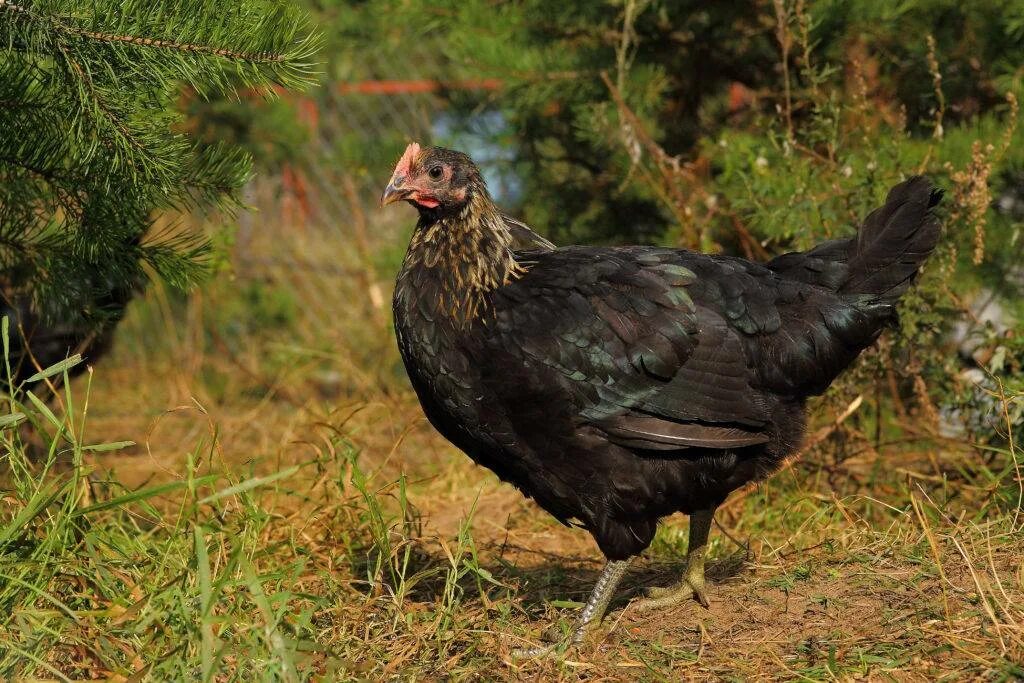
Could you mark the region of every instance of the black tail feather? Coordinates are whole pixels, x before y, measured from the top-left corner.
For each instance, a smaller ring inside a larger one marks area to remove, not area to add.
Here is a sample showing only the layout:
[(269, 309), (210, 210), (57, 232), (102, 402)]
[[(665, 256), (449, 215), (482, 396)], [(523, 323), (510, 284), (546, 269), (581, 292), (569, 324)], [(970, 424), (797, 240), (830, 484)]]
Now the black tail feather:
[(914, 176), (891, 189), (885, 203), (867, 216), (857, 236), (852, 242), (846, 265), (846, 278), (837, 290), (844, 293), (873, 295), (884, 301), (894, 302), (908, 289), (919, 269), (934, 249), (940, 235), (940, 224), (933, 211), (944, 194), (923, 176)]

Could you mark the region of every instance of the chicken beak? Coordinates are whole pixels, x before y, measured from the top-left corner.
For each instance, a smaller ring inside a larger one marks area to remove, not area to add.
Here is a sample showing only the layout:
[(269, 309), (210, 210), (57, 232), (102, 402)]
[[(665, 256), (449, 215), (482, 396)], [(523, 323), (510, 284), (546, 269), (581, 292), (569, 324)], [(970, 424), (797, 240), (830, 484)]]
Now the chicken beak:
[(394, 175), (382, 194), (380, 202), (381, 207), (407, 198), (412, 190), (402, 187), (405, 180), (404, 176), (398, 175)]

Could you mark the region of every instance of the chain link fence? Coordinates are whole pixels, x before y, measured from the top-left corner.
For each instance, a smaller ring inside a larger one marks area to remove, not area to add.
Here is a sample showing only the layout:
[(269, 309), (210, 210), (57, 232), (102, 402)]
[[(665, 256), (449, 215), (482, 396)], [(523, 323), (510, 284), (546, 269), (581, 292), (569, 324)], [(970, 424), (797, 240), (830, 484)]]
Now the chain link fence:
[(387, 324), (393, 266), (404, 245), (413, 219), (409, 211), (378, 211), (378, 199), (402, 145), (409, 141), (432, 142), (446, 111), (444, 92), (453, 88), (480, 93), (482, 99), (500, 84), (484, 79), (450, 83), (443, 80), (443, 68), (427, 45), (397, 63), (369, 52), (361, 69), (372, 77), (323, 84), (314, 94), (294, 101), (299, 122), (310, 130), (308, 141), (295, 161), (284, 165), (278, 174), (260, 173), (247, 189), (246, 200), (253, 210), (241, 215), (234, 253), (235, 273), (241, 281), (262, 281), (291, 296), (315, 334), (340, 333), (351, 317), (337, 315), (342, 306)]

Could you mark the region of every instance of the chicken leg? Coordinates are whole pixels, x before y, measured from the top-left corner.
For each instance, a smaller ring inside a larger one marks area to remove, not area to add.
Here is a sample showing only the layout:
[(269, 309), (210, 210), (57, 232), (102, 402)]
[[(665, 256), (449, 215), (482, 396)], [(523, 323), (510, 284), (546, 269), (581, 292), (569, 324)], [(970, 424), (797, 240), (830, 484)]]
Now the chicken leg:
[[(570, 646), (583, 642), (587, 635), (599, 626), (606, 611), (614, 596), (615, 591), (629, 567), (630, 559), (625, 560), (612, 560), (608, 561), (599, 577), (587, 602), (580, 612), (569, 641)], [(513, 651), (513, 655), (520, 658), (540, 657), (553, 653), (561, 643), (553, 643), (548, 645), (531, 648), (521, 648)]]
[(714, 514), (714, 509), (694, 512), (690, 517), (689, 538), (687, 550), (687, 567), (680, 581), (668, 587), (651, 587), (646, 590), (646, 598), (633, 604), (633, 609), (639, 612), (644, 612), (675, 605), (691, 598), (696, 599), (703, 607), (708, 608), (709, 604), (705, 594), (705, 560), (708, 538)]

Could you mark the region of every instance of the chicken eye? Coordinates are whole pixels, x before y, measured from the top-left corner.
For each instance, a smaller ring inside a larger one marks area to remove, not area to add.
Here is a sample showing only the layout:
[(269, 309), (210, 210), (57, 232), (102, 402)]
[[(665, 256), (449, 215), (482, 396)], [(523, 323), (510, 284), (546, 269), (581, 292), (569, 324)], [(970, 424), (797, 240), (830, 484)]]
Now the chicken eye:
[(428, 171), (428, 175), (431, 179), (435, 180), (439, 180), (443, 175), (443, 170), (441, 166), (432, 166)]

